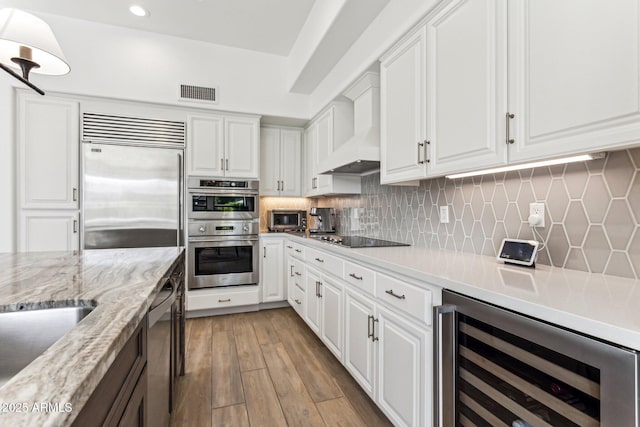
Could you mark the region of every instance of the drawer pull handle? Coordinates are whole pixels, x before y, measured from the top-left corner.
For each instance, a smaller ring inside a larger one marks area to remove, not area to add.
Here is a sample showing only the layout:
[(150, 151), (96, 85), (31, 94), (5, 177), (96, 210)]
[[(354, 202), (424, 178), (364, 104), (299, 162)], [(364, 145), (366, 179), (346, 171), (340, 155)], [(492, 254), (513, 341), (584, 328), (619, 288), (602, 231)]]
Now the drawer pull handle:
[(232, 300), (229, 298), (225, 299), (219, 299), (218, 302), (220, 303), (229, 302)]
[(392, 289), (388, 290), (385, 290), (385, 294), (386, 293), (396, 298), (401, 299), (406, 299), (405, 295), (397, 295), (399, 294), (394, 293)]
[(301, 301), (297, 299), (295, 299), (295, 301), (297, 304), (301, 304)]
[(292, 249), (294, 247), (287, 245), (287, 247), (288, 249)]
[(368, 328), (367, 338), (373, 338), (373, 333), (372, 329), (374, 316), (372, 315), (368, 315), (368, 321), (367, 319), (368, 326), (367, 324)]
[(300, 253), (303, 252), (299, 249), (295, 249), (296, 252)]
[(296, 271), (295, 274), (295, 275), (300, 276), (301, 276), (301, 273)]
[(325, 262), (324, 261), (324, 260), (317, 257), (316, 256), (315, 260), (321, 263)]
[(362, 276), (358, 276), (354, 273), (350, 273), (349, 276), (357, 280), (363, 280), (363, 277)]

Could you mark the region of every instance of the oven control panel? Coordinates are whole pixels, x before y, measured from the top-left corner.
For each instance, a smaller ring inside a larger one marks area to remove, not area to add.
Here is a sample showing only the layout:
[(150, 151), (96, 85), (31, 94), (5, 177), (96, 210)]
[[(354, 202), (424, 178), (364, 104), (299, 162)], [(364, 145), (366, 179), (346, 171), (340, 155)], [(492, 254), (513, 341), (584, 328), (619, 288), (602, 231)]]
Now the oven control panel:
[(188, 233), (189, 237), (206, 236), (223, 236), (228, 235), (232, 236), (245, 235), (255, 235), (259, 233), (259, 222), (258, 218), (253, 220), (228, 220), (206, 221), (190, 221), (188, 224)]

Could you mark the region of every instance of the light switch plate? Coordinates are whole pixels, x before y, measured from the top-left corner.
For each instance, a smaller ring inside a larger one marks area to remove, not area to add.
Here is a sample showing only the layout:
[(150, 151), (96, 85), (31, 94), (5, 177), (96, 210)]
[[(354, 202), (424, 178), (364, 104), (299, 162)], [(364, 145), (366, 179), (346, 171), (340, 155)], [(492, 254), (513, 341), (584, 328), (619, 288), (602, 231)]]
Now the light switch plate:
[(446, 204), (445, 206), (440, 206), (439, 216), (440, 222), (441, 223), (449, 223), (449, 208)]

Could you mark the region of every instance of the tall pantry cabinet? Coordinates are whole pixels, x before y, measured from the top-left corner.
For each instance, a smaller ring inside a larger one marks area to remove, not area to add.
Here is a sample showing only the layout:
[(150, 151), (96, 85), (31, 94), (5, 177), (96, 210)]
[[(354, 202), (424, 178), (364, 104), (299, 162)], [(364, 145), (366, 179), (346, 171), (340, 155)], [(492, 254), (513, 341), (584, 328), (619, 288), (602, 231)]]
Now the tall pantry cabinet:
[(18, 90), (17, 97), (17, 122), (16, 133), (17, 139), (18, 237), (18, 251), (58, 251), (79, 250), (79, 103), (75, 101), (50, 95), (44, 97)]

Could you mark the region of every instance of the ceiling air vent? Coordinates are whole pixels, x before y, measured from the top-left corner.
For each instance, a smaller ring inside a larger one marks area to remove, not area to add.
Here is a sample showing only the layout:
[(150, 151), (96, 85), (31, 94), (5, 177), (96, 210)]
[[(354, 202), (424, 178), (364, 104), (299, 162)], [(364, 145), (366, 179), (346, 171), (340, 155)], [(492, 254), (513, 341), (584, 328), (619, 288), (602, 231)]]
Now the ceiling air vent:
[(188, 85), (181, 84), (180, 87), (179, 99), (182, 100), (194, 101), (211, 103), (218, 104), (218, 87), (204, 87), (200, 86)]

